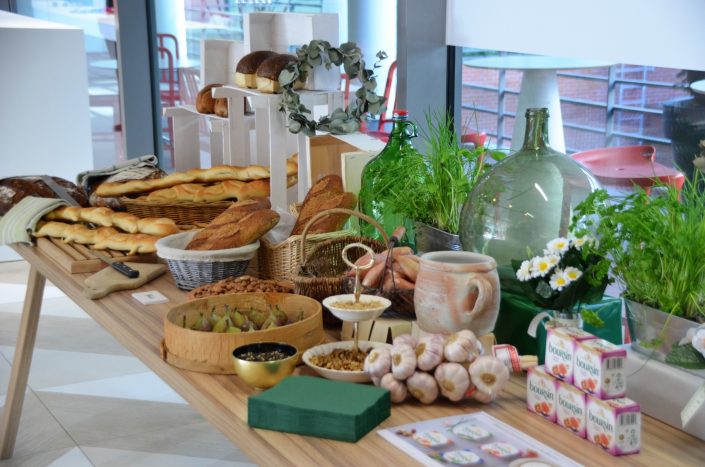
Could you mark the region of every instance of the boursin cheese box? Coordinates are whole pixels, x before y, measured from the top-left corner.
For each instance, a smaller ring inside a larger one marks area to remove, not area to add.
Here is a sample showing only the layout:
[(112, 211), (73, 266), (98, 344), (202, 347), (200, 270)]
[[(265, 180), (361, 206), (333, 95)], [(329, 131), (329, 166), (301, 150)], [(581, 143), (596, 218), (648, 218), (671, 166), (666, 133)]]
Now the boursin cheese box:
[(587, 395), (570, 384), (559, 381), (557, 395), (556, 416), (558, 424), (582, 438), (586, 438), (586, 411)]
[(546, 373), (543, 366), (529, 368), (527, 378), (527, 406), (529, 410), (540, 415), (554, 423), (556, 420), (556, 416), (557, 394), (559, 381), (555, 380), (552, 376)]
[(587, 439), (611, 454), (617, 456), (636, 453), (640, 452), (641, 418), (640, 407), (638, 403), (626, 398), (607, 400), (601, 400), (587, 395)]
[(547, 335), (545, 357), (545, 371), (559, 379), (568, 383), (573, 383), (573, 372), (574, 356), (578, 346), (582, 342), (597, 339), (593, 335), (575, 327), (549, 327), (547, 330)]
[(589, 394), (604, 400), (624, 397), (626, 393), (626, 376), (624, 372), (624, 364), (626, 357), (626, 350), (601, 339), (596, 339), (580, 343), (575, 354), (574, 367), (574, 379), (573, 383), (576, 387)]

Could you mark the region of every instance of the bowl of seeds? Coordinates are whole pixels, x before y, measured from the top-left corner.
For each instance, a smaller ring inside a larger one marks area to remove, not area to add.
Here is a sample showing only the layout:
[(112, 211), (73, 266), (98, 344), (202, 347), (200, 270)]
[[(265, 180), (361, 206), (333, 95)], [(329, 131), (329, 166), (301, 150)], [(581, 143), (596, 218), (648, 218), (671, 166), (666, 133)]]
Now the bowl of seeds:
[(237, 348), (233, 351), (233, 362), (237, 375), (250, 386), (256, 389), (266, 389), (275, 385), (293, 372), (296, 366), (298, 350), (293, 345), (274, 342), (263, 342), (244, 345)]
[(303, 355), (304, 363), (325, 378), (333, 380), (360, 383), (370, 382), (371, 380), (368, 374), (364, 372), (364, 361), (367, 355), (375, 347), (386, 347), (391, 349), (391, 345), (384, 343), (368, 341), (359, 341), (357, 353), (354, 349), (354, 341), (340, 341), (318, 345), (307, 350)]

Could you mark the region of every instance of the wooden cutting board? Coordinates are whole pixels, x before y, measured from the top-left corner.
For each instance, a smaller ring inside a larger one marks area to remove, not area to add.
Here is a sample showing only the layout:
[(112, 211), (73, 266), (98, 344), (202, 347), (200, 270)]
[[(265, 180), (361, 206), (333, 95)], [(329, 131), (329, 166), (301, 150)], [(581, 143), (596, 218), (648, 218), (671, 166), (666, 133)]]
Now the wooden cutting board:
[(111, 267), (106, 268), (85, 279), (84, 283), (85, 285), (84, 294), (91, 299), (99, 299), (115, 291), (136, 289), (162, 275), (167, 270), (167, 266), (163, 264), (150, 264), (144, 263), (126, 262), (126, 264), (133, 269), (139, 271), (139, 277), (132, 279), (121, 274)]

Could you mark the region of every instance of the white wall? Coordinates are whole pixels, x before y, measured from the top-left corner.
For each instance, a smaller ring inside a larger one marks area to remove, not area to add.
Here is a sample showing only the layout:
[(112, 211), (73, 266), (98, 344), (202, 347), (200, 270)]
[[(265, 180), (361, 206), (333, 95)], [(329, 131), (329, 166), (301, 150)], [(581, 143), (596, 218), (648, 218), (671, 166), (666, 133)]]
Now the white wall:
[(447, 0), (446, 26), (446, 44), (484, 49), (600, 60), (622, 63), (684, 69), (705, 70), (705, 0), (592, 0), (579, 2), (562, 0)]
[(50, 174), (74, 181), (76, 173), (93, 168), (87, 76), (83, 32), (79, 29), (0, 11), (0, 178), (18, 175)]

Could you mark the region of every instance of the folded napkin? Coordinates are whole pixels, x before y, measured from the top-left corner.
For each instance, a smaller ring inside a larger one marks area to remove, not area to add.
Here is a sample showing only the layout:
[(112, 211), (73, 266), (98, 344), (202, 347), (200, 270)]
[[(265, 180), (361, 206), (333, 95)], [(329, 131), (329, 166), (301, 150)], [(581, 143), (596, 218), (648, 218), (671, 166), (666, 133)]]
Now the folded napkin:
[(30, 233), (34, 231), (37, 224), (43, 215), (67, 203), (61, 199), (47, 198), (42, 198), (29, 196), (24, 198), (4, 215), (0, 220), (0, 245), (7, 245), (15, 243), (23, 243), (31, 245), (31, 240)]
[(116, 182), (122, 180), (140, 179), (152, 172), (153, 170), (158, 168), (158, 158), (154, 155), (146, 155), (138, 158), (129, 160), (109, 167), (82, 172), (77, 175), (77, 184), (89, 194), (90, 185), (93, 180), (97, 178), (103, 178), (120, 173), (120, 177), (116, 177), (110, 181)]

